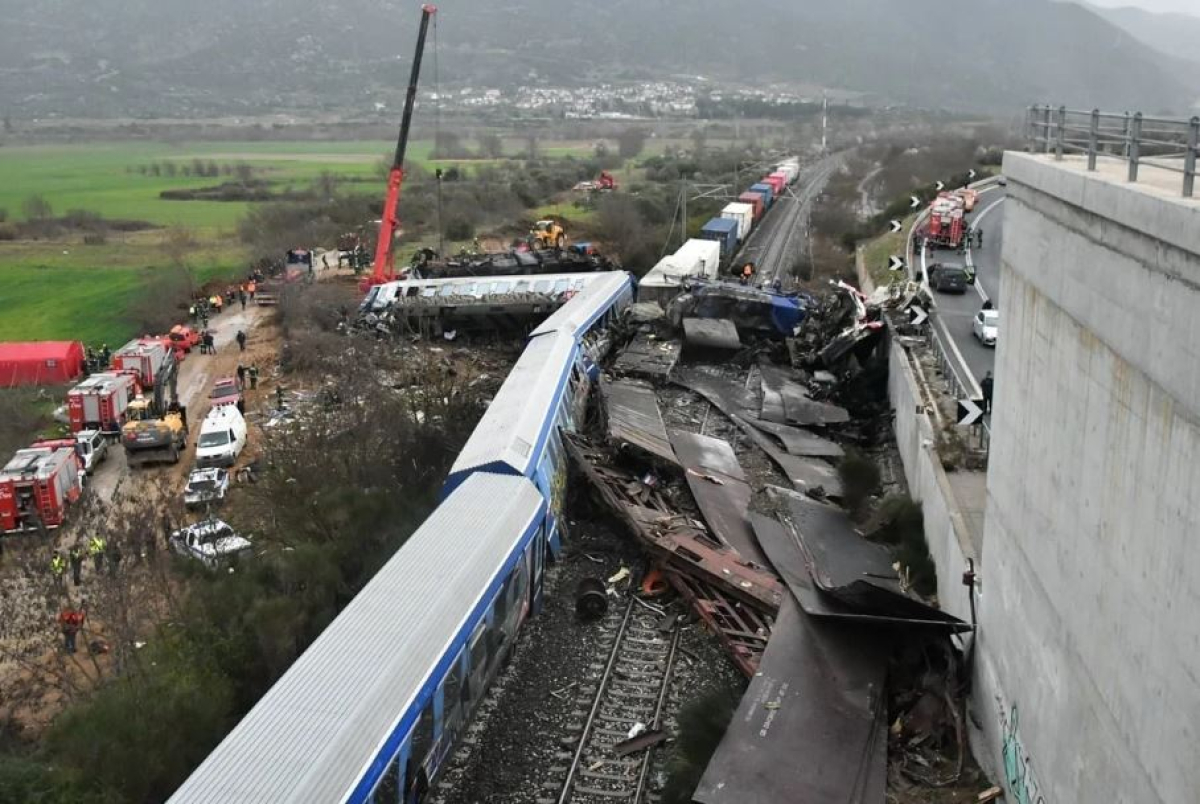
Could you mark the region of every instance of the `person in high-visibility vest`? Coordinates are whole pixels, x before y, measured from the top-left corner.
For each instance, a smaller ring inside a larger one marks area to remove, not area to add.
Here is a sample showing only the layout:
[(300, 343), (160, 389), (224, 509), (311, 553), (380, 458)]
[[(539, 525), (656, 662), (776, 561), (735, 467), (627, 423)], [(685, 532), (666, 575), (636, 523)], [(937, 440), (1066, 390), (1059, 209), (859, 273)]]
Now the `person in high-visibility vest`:
[(65, 586), (65, 575), (67, 564), (60, 551), (56, 551), (53, 556), (50, 563), (50, 567), (56, 586), (61, 588)]
[(93, 536), (88, 543), (88, 553), (92, 556), (94, 564), (94, 569), (98, 572), (102, 569), (103, 561), (107, 546), (105, 540), (98, 536)]

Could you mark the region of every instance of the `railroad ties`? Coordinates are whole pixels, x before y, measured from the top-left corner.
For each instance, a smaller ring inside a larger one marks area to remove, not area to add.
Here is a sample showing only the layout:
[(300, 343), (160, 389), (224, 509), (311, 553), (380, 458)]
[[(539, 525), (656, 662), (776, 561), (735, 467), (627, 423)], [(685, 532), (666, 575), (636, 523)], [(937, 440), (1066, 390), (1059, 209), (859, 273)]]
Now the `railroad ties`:
[(670, 687), (680, 634), (675, 618), (661, 615), (632, 597), (622, 611), (611, 607), (600, 624), (610, 646), (606, 663), (594, 663), (589, 669), (589, 679), (578, 688), (568, 733), (562, 739), (562, 749), (550, 771), (552, 779), (543, 784), (546, 795), (538, 799), (538, 804), (593, 804), (618, 801), (639, 804), (658, 800), (648, 789), (649, 764), (655, 746), (665, 738), (661, 728), (662, 709)]

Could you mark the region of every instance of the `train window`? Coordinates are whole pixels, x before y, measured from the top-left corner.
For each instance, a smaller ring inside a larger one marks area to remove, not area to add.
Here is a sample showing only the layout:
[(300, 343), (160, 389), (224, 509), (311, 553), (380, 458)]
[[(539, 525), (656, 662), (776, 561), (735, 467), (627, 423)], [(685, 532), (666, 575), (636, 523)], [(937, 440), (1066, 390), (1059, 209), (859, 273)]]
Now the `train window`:
[(420, 292), (420, 288), (417, 286), (411, 286), (406, 289), (405, 295), (409, 297), (416, 296)]
[(547, 293), (551, 288), (551, 282), (547, 280), (542, 280), (535, 283), (533, 288), (536, 293)]
[(432, 748), (434, 735), (434, 722), (432, 700), (424, 706), (411, 735), (411, 758), (415, 764), (423, 766)]
[(464, 696), (461, 663), (457, 657), (443, 680), (440, 690), (442, 697), (442, 718), (440, 734), (444, 736), (448, 733), (453, 737), (460, 729)]
[(421, 295), (424, 297), (433, 297), (437, 292), (436, 286), (426, 286), (421, 289)]
[(493, 293), (500, 294), (508, 293), (513, 284), (509, 282), (497, 282), (493, 287)]
[(495, 622), (502, 625), (507, 620), (509, 590), (512, 583), (512, 579), (510, 575), (502, 585), (497, 596), (495, 601), (494, 618)]
[(555, 293), (562, 293), (567, 291), (570, 287), (571, 283), (569, 279), (562, 279), (555, 283), (554, 289)]
[(400, 762), (398, 754), (389, 764), (386, 771), (372, 796), (373, 804), (393, 804), (400, 801)]
[(485, 621), (481, 621), (474, 631), (470, 645), (470, 663), (472, 675), (487, 666), (488, 649), (487, 642), (485, 638), (487, 625)]

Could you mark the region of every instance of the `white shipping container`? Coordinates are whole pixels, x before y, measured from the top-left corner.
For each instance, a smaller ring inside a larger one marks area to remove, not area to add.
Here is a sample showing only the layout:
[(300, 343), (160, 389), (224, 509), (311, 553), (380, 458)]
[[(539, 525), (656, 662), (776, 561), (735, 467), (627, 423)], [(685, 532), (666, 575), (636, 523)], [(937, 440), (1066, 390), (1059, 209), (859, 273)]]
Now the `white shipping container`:
[(716, 278), (720, 267), (720, 242), (701, 239), (690, 239), (673, 254), (664, 257), (643, 278), (639, 284), (643, 286), (662, 288), (679, 286), (684, 278), (691, 277), (710, 279)]
[(743, 242), (749, 234), (753, 223), (753, 213), (754, 209), (751, 204), (740, 202), (734, 202), (729, 204), (722, 210), (721, 217), (735, 220), (738, 224), (738, 242)]
[(782, 173), (787, 177), (787, 181), (789, 185), (794, 183), (799, 173), (798, 166), (786, 162), (776, 166), (775, 170)]

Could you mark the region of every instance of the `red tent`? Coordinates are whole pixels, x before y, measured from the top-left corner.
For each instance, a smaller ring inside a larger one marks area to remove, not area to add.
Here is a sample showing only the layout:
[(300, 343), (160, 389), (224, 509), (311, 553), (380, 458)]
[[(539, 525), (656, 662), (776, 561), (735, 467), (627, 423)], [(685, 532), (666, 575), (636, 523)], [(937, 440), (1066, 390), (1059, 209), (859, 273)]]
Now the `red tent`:
[(42, 342), (14, 342), (0, 343), (0, 387), (10, 387), (18, 385), (51, 385), (67, 383), (82, 373), (84, 357), (83, 344), (77, 341), (46, 341)]

